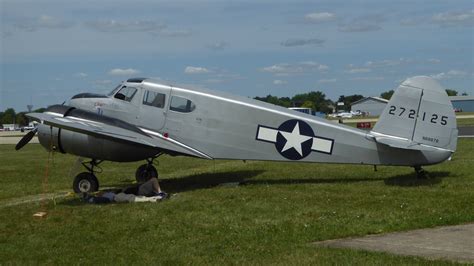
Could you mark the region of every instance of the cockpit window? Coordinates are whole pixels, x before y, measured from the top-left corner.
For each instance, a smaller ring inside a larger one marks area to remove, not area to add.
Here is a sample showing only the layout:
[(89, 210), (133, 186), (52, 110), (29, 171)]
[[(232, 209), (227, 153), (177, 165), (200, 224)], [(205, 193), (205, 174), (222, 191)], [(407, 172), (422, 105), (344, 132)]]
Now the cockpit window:
[(112, 90), (108, 95), (107, 93), (107, 96), (111, 96), (115, 94), (121, 86), (121, 84), (120, 84)]
[(174, 96), (171, 98), (170, 109), (170, 110), (178, 112), (188, 113), (193, 111), (196, 107), (194, 103), (191, 101), (187, 99), (178, 96)]
[(136, 88), (132, 87), (123, 86), (115, 95), (114, 98), (130, 102), (134, 96), (137, 90)]
[(143, 100), (143, 104), (160, 108), (163, 108), (165, 103), (165, 94), (160, 93), (146, 90), (144, 94)]

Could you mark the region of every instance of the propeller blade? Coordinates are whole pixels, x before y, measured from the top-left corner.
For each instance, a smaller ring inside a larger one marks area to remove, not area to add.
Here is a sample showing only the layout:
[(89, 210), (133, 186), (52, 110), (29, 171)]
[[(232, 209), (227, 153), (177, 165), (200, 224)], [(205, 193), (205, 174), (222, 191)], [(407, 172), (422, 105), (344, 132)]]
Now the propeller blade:
[(31, 141), (31, 140), (35, 135), (38, 130), (38, 128), (34, 128), (33, 130), (29, 132), (19, 141), (15, 147), (16, 150), (18, 150), (22, 148), (24, 146)]

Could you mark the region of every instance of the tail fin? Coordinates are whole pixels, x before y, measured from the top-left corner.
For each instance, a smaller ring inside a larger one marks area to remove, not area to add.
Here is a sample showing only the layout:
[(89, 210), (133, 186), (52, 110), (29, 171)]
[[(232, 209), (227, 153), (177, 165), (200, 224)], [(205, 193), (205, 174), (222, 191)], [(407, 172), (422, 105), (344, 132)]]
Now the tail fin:
[(408, 79), (401, 84), (395, 92), (372, 131), (377, 141), (400, 148), (415, 149), (423, 149), (429, 147), (440, 148), (455, 152), (457, 143), (457, 127), (455, 114), (451, 103), (445, 91), (437, 81), (429, 77), (417, 76)]

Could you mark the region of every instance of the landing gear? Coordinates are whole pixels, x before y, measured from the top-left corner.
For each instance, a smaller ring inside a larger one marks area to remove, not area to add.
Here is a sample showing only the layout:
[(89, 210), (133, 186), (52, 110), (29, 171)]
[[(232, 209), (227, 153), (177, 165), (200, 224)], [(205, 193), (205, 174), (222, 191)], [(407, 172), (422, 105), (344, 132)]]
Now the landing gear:
[(89, 162), (82, 163), (83, 165), (90, 172), (83, 172), (77, 175), (74, 180), (73, 185), (73, 189), (75, 193), (89, 193), (93, 192), (98, 191), (99, 186), (99, 182), (97, 178), (94, 174), (94, 167), (98, 167), (98, 165), (102, 162), (97, 160), (93, 160)]
[(73, 189), (75, 193), (88, 193), (98, 191), (99, 185), (98, 180), (94, 174), (92, 173), (86, 172), (82, 172), (75, 177), (73, 184)]
[(136, 181), (139, 183), (143, 183), (147, 181), (152, 177), (158, 177), (158, 173), (157, 169), (153, 166), (153, 160), (154, 158), (151, 159), (147, 159), (147, 164), (144, 164), (137, 168), (135, 176), (136, 177)]
[(426, 171), (422, 168), (420, 167), (422, 166), (415, 166), (414, 168), (418, 179), (426, 179), (427, 177), (427, 171)]

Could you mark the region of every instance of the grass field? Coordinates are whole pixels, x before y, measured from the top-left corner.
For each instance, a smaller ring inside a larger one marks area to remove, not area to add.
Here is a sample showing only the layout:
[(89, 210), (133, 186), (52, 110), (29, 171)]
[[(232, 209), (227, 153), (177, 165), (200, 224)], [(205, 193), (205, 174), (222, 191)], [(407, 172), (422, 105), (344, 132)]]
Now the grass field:
[[(379, 167), (376, 173), (371, 166), (263, 162), (213, 161), (176, 157), (161, 156), (159, 168), (162, 188), (173, 194), (171, 199), (157, 203), (88, 205), (73, 197), (49, 201), (45, 204), (31, 203), (14, 206), (4, 206), (15, 198), (47, 192), (61, 192), (71, 190), (72, 177), (81, 169), (75, 162), (76, 158), (68, 155), (55, 154), (45, 183), (48, 154), (39, 145), (31, 144), (17, 153), (12, 145), (0, 145), (0, 264), (224, 264), (357, 264), (450, 265), (450, 262), (425, 260), (420, 258), (396, 256), (383, 253), (324, 248), (310, 244), (315, 241), (463, 223), (474, 222), (474, 178), (472, 166), (474, 162), (474, 139), (460, 139), (453, 160), (427, 168), (433, 179), (416, 180), (411, 168), (397, 167)], [(107, 162), (101, 165), (104, 172), (98, 175), (102, 187), (122, 187), (133, 184), (133, 174), (139, 163), (120, 164)], [(32, 218), (33, 213), (46, 210), (48, 214), (46, 218)], [(238, 186), (220, 185), (227, 182), (243, 182)]]

